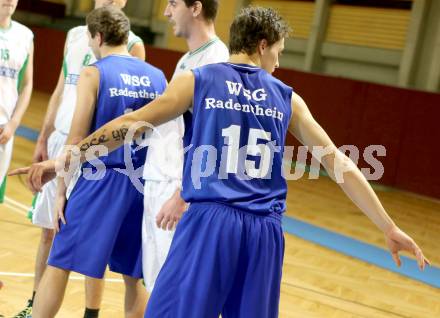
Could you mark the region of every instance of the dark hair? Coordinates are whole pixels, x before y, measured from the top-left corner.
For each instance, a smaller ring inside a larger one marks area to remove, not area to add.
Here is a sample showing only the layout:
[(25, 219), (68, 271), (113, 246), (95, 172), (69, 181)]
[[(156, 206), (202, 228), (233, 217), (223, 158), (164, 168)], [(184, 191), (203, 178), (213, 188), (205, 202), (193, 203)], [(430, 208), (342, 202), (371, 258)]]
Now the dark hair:
[(87, 27), (93, 38), (98, 32), (102, 35), (104, 43), (110, 46), (116, 46), (128, 43), (127, 42), (130, 28), (130, 24), (129, 20), (121, 10), (113, 6), (105, 6), (94, 10), (87, 15), (86, 19)]
[(250, 55), (256, 52), (259, 42), (264, 39), (267, 41), (269, 46), (280, 40), (280, 39), (288, 36), (291, 31), (289, 26), (275, 10), (268, 8), (250, 6), (243, 9), (237, 17), (233, 21), (230, 28), (230, 35), (229, 46), (231, 54), (246, 53)]
[(185, 3), (187, 7), (193, 6), (196, 1), (201, 2), (202, 6), (202, 13), (205, 19), (207, 20), (214, 21), (217, 15), (218, 7), (218, 0), (183, 0)]

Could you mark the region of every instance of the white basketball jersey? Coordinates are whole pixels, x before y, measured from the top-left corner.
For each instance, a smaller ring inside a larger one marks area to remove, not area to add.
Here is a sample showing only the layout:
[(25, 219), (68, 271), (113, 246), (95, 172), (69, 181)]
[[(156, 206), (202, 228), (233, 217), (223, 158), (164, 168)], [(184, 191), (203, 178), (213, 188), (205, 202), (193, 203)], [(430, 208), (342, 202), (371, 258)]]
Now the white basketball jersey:
[[(156, 132), (152, 132), (150, 135), (149, 147), (144, 172), (144, 179), (155, 181), (181, 180), (183, 167), (183, 144), (182, 139), (184, 135), (184, 125), (183, 116), (179, 117), (171, 121), (156, 127)], [(188, 52), (181, 58), (177, 64), (173, 77), (185, 71), (209, 64), (222, 62), (226, 62), (229, 58), (229, 52), (227, 47), (220, 39), (216, 37), (199, 48), (192, 52)]]
[[(57, 115), (55, 121), (55, 129), (65, 134), (69, 134), (75, 108), (77, 93), (77, 85), (80, 74), (84, 67), (94, 63), (96, 59), (91, 49), (88, 44), (89, 42), (87, 31), (88, 31), (87, 26), (79, 26), (70, 30), (67, 35), (66, 41), (65, 54), (63, 62), (64, 84), (62, 100), (57, 112)], [(127, 47), (129, 51), (135, 43), (143, 41), (130, 30)]]
[(33, 34), (31, 30), (18, 22), (11, 21), (10, 27), (6, 29), (0, 28), (0, 125), (3, 125), (10, 121), (15, 109), (19, 94), (18, 90), (22, 80), (29, 56), (29, 51), (33, 42)]

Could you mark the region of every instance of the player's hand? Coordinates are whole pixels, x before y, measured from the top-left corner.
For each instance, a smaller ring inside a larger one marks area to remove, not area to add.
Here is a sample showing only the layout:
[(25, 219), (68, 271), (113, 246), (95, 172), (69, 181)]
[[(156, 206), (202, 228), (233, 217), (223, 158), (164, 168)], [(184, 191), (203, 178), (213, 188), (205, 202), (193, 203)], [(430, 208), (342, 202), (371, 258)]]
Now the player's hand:
[(39, 139), (38, 139), (35, 150), (34, 149), (33, 159), (33, 163), (36, 163), (48, 160), (47, 140)]
[(10, 176), (27, 174), (26, 182), (27, 186), (34, 194), (41, 191), (44, 184), (56, 177), (55, 162), (54, 160), (44, 161), (39, 163), (35, 163), (28, 167), (20, 168), (13, 170), (7, 174)]
[(424, 256), (422, 251), (412, 238), (402, 231), (397, 227), (393, 227), (386, 235), (386, 242), (394, 260), (397, 266), (401, 267), (401, 260), (399, 256), (399, 251), (407, 251), (416, 256), (417, 262), (420, 269), (424, 271), (425, 265), (430, 265), (430, 261)]
[(176, 226), (185, 210), (186, 210), (187, 206), (186, 202), (180, 197), (180, 191), (178, 190), (172, 197), (165, 202), (158, 214), (156, 218), (156, 223), (158, 227), (164, 230), (172, 230)]
[(54, 213), (55, 213), (53, 220), (54, 229), (57, 234), (60, 230), (60, 221), (64, 224), (66, 224), (66, 219), (65, 221), (64, 213), (66, 201), (66, 196), (64, 191), (64, 193), (60, 193), (59, 189), (56, 198), (55, 205), (55, 209)]
[(6, 126), (0, 127), (0, 144), (5, 144), (11, 139), (14, 134), (16, 129), (13, 124), (11, 124), (10, 122), (5, 125)]

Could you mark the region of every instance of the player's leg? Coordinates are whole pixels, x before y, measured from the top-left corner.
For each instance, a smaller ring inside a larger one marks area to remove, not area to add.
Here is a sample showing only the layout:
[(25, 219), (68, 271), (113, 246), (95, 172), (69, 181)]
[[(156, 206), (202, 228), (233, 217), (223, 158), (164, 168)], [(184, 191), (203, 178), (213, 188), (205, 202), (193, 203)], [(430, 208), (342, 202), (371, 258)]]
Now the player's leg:
[(147, 295), (145, 288), (139, 278), (135, 278), (125, 275), (123, 275), (125, 286), (125, 300), (124, 304), (125, 314), (125, 318), (138, 318), (143, 317), (145, 312)]
[(84, 316), (84, 318), (93, 318), (98, 317), (104, 291), (104, 287), (105, 283), (104, 279), (98, 279), (86, 276), (85, 279), (85, 302), (86, 306)]
[(59, 309), (63, 300), (68, 279), (70, 272), (65, 270), (48, 265), (38, 287), (33, 308), (33, 318), (50, 318), (55, 316)]
[[(126, 291), (125, 292), (125, 317), (142, 317), (147, 303), (147, 294), (145, 289), (140, 280), (142, 277), (142, 229), (143, 203), (143, 195), (136, 190), (136, 189), (125, 176), (119, 175), (119, 178), (122, 178), (125, 185), (124, 190), (122, 205), (118, 209), (123, 219), (115, 240), (109, 264), (110, 270), (122, 274), (124, 279)], [(115, 207), (119, 203), (114, 203)]]
[[(35, 268), (34, 291), (38, 288), (39, 283), (46, 267), (48, 257), (53, 240), (54, 235), (53, 224), (54, 211), (53, 207), (55, 199), (57, 184), (57, 180), (53, 180), (44, 185), (41, 193), (35, 198), (34, 206), (32, 210), (32, 223), (42, 228), (42, 230), (36, 260)], [(48, 140), (48, 155), (51, 160), (61, 153), (64, 145), (66, 137), (63, 135), (55, 131), (51, 135)]]
[(280, 215), (258, 216), (242, 212), (244, 216), (243, 220), (245, 237), (245, 247), (241, 254), (242, 256), (233, 287), (229, 295), (222, 313), (222, 318), (274, 318), (278, 317), (279, 300), (282, 268), (284, 249), (284, 239), (281, 226)]
[(149, 301), (145, 317), (152, 318), (161, 318), (165, 317), (182, 318), (186, 317), (197, 318), (218, 318), (234, 281), (235, 274), (239, 260), (243, 234), (241, 216), (232, 212), (227, 206), (216, 204), (193, 203), (184, 214), (177, 227), (167, 259), (159, 274)]
[(38, 247), (36, 259), (35, 270), (34, 287), (34, 291), (36, 291), (43, 275), (46, 268), (46, 264), (52, 243), (54, 235), (54, 230), (52, 229), (42, 228), (40, 239), (40, 243)]
[[(121, 222), (117, 212), (108, 208), (111, 203), (107, 198), (117, 198), (120, 190), (118, 183), (115, 187), (107, 186), (112, 183), (112, 174), (108, 174), (108, 177), (98, 181), (94, 180), (87, 180), (84, 176), (80, 177), (66, 205), (65, 212), (66, 224), (60, 223), (60, 232), (55, 236), (48, 260), (48, 269), (54, 267), (63, 269), (67, 271), (74, 271), (95, 278), (103, 278), (111, 253), (114, 242), (114, 237), (113, 233), (118, 231)], [(45, 276), (45, 272), (43, 279), (37, 291), (37, 299)], [(126, 198), (120, 198), (121, 201)]]
[(14, 316), (14, 318), (28, 318), (32, 317), (32, 312), (33, 304), (35, 299), (36, 291), (46, 268), (46, 264), (49, 252), (52, 244), (54, 233), (53, 229), (42, 228), (39, 245), (37, 251), (36, 259), (35, 264), (35, 270), (34, 283), (32, 295), (24, 309)]
[(158, 274), (166, 259), (172, 240), (174, 234), (174, 230), (167, 231), (159, 228), (156, 224), (156, 218), (162, 206), (173, 194), (179, 184), (176, 182), (168, 182), (146, 181), (144, 191), (144, 208), (142, 234), (142, 257), (143, 275), (144, 281), (147, 291), (151, 293)]
[[(57, 184), (55, 179), (45, 184), (41, 192), (34, 198), (33, 207), (31, 211), (32, 219), (33, 224), (42, 228), (41, 234), (37, 251), (35, 263), (35, 271), (33, 292), (32, 297), (28, 302), (26, 308), (16, 315), (15, 318), (31, 317), (33, 302), (37, 288), (45, 270), (48, 257), (54, 236), (53, 225), (53, 206), (55, 198)], [(55, 131), (50, 136), (47, 142), (48, 150), (48, 155), (50, 159), (57, 157), (61, 153), (66, 140), (66, 136)]]

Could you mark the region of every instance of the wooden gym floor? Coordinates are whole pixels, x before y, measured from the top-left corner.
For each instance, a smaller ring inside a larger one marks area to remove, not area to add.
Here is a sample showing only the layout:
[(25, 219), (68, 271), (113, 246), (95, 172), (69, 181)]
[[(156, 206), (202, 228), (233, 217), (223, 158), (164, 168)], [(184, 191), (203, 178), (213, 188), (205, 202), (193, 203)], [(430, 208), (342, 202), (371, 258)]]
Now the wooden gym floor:
[[(292, 317), (305, 318), (313, 317), (336, 318), (354, 317), (377, 318), (403, 317), (422, 318), (440, 317), (440, 290), (422, 283), (298, 238), (287, 233), (280, 310), (280, 318)], [(0, 314), (10, 317), (23, 308), (32, 291), (34, 262), (40, 231), (37, 227), (32, 226), (25, 216), (33, 195), (24, 187), (22, 178), (14, 177), (8, 179), (6, 202), (0, 206), (0, 279), (6, 284), (0, 292)], [(286, 214), (317, 226), (352, 237), (376, 246), (384, 247), (383, 236), (371, 223), (344, 195), (338, 186), (325, 177), (315, 180), (289, 181), (288, 210)], [(440, 265), (439, 243), (440, 239), (440, 201), (393, 189), (378, 187), (377, 192), (386, 209), (402, 229), (414, 238), (434, 265)], [(109, 272), (100, 317), (123, 317), (123, 284), (118, 275)], [(63, 305), (58, 317), (66, 318), (82, 316), (84, 305), (84, 284), (79, 275), (72, 274)], [(21, 125), (39, 130), (49, 96), (43, 93), (34, 92), (31, 105)], [(31, 160), (34, 143), (21, 137), (16, 137), (11, 168), (27, 165)]]

